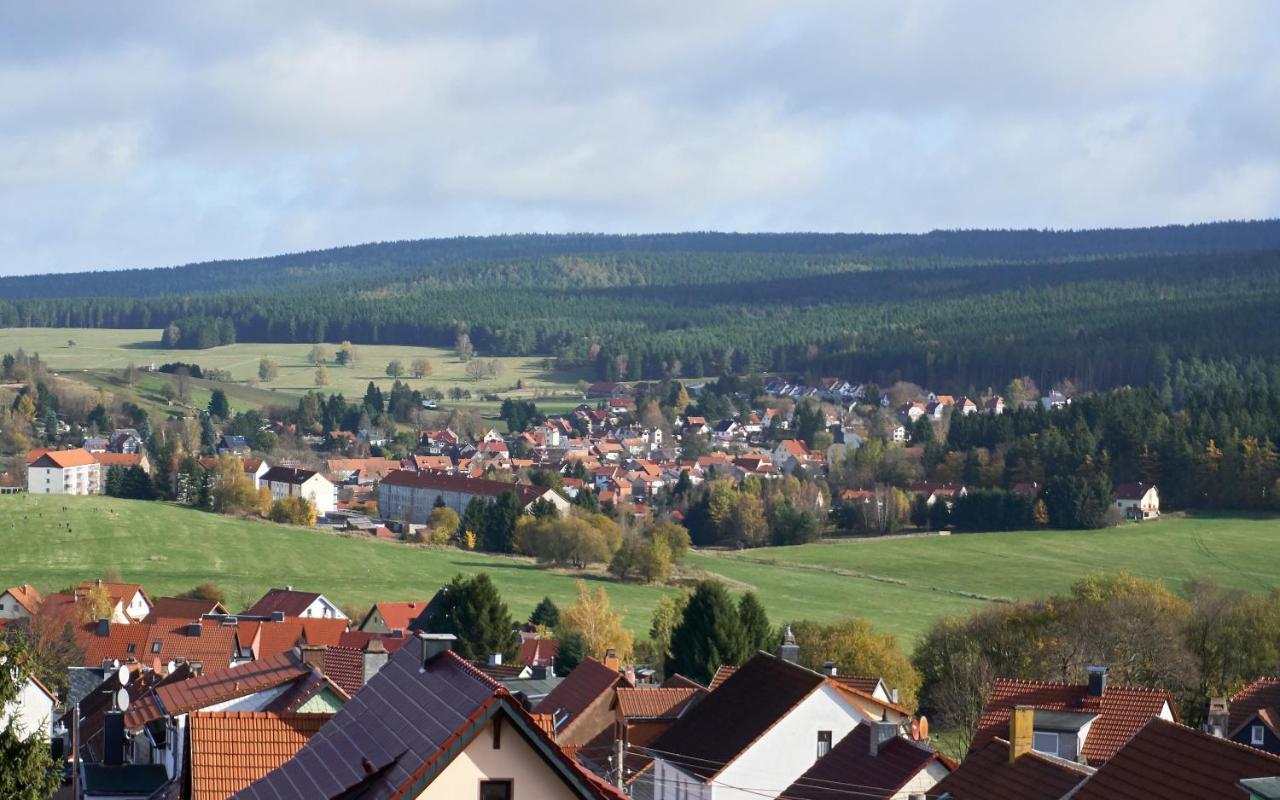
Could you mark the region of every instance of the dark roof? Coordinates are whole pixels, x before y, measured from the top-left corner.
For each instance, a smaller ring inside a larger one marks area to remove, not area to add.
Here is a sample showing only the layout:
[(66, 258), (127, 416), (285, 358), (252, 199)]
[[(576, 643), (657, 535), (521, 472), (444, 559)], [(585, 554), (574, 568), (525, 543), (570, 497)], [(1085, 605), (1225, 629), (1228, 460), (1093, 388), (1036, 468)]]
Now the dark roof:
[(1116, 498), (1126, 500), (1141, 500), (1147, 491), (1155, 487), (1151, 484), (1146, 484), (1142, 482), (1130, 482), (1117, 484), (1114, 490)]
[(204, 708), (233, 699), (291, 683), (310, 674), (311, 670), (291, 652), (236, 667), (172, 682), (163, 682), (130, 706), (125, 715), (126, 727), (134, 731), (149, 721)]
[(144, 622), (152, 623), (162, 619), (173, 620), (181, 620), (193, 622), (200, 620), (204, 614), (226, 614), (226, 609), (218, 601), (169, 597), (160, 597), (155, 600)]
[(971, 752), (981, 749), (995, 736), (1008, 740), (1010, 711), (1017, 705), (1029, 705), (1038, 710), (1092, 713), (1100, 715), (1092, 724), (1080, 752), (1088, 764), (1098, 767), (1118, 751), (1146, 722), (1160, 714), (1166, 702), (1172, 713), (1174, 706), (1171, 694), (1165, 690), (1107, 685), (1101, 698), (1088, 695), (1087, 686), (1070, 684), (998, 679), (995, 684), (979, 722), (979, 728), (973, 740)]
[(1175, 723), (1157, 719), (1149, 722), (1111, 759), (1083, 784), (1074, 797), (1083, 800), (1123, 800), (1158, 797), (1167, 800), (1199, 800), (1203, 798), (1243, 798), (1244, 793), (1235, 786), (1242, 779), (1280, 775), (1280, 757), (1221, 738), (1199, 732)]
[(424, 660), (426, 641), (420, 640), (400, 649), (360, 692), (290, 760), (233, 797), (245, 800), (360, 798), (374, 800), (396, 796), (417, 796), (450, 760), (495, 714), (505, 714), (581, 798), (593, 800), (615, 800), (624, 796), (590, 776), (565, 755), (501, 687), (449, 650)]
[(736, 671), (717, 688), (670, 727), (654, 744), (654, 750), (675, 754), (686, 762), (682, 768), (704, 779), (710, 779), (802, 700), (824, 683), (824, 676), (769, 654), (759, 653)]
[(243, 612), (243, 616), (257, 616), (268, 617), (275, 612), (280, 612), (288, 617), (301, 615), (321, 594), (312, 592), (304, 592), (285, 589), (272, 588), (258, 601), (252, 606)]
[(1022, 755), (1014, 763), (1009, 763), (1009, 743), (1003, 739), (993, 738), (981, 749), (970, 752), (961, 765), (928, 791), (927, 798), (934, 800), (948, 793), (950, 800), (1059, 800), (1088, 776), (1089, 768), (1032, 752)]
[(90, 763), (83, 763), (84, 780), (84, 789), (99, 794), (139, 795), (153, 792), (169, 781), (166, 769), (163, 764), (133, 764), (118, 766), (106, 766)]
[(559, 728), (575, 719), (602, 695), (624, 680), (622, 674), (591, 658), (587, 658), (555, 687), (533, 710), (538, 713), (553, 714), (561, 723)]
[(322, 672), (350, 696), (354, 696), (364, 685), (364, 653), (356, 649), (338, 646), (330, 646), (325, 649), (322, 658)]
[(875, 757), (870, 754), (870, 726), (863, 722), (845, 736), (841, 741), (781, 794), (789, 800), (848, 800), (848, 787), (856, 785), (865, 788), (867, 798), (874, 790), (880, 797), (891, 798), (912, 778), (935, 761), (943, 761), (937, 752), (899, 736), (883, 744)]
[(690, 678), (679, 673), (675, 673), (665, 679), (661, 685), (661, 688), (677, 688), (704, 689), (708, 688)]
[(381, 482), (386, 485), (409, 487), (419, 489), (449, 491), (487, 497), (498, 497), (507, 493), (513, 493), (522, 507), (531, 504), (552, 490), (547, 488), (525, 484), (519, 484), (433, 472), (420, 472), (405, 470), (396, 470), (386, 475)]
[(295, 467), (276, 466), (269, 468), (259, 479), (266, 482), (287, 483), (295, 485), (300, 485), (318, 474), (316, 471)]
[(1280, 678), (1263, 676), (1230, 698), (1228, 709), (1229, 716), (1227, 734), (1232, 734), (1255, 716), (1258, 711), (1265, 709), (1280, 709)]

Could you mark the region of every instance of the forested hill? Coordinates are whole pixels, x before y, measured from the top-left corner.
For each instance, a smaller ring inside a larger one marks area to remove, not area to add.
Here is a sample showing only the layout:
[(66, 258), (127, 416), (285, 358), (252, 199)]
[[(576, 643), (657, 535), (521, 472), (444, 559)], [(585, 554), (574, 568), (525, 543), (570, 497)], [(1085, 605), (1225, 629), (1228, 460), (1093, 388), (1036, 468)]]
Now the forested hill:
[(943, 231), (917, 235), (811, 234), (527, 235), (372, 244), (269, 258), (158, 269), (0, 279), (0, 326), (161, 328), (173, 323), (196, 348), (228, 341), (389, 343), (448, 346), (464, 331), (482, 354), (554, 354), (570, 365), (590, 365), (601, 379), (628, 379), (769, 371), (814, 372), (882, 382), (903, 378), (958, 393), (1028, 374), (1043, 385), (1067, 377), (1089, 387), (1158, 381), (1176, 360), (1276, 360), (1280, 351), (1280, 220), (1102, 231)]

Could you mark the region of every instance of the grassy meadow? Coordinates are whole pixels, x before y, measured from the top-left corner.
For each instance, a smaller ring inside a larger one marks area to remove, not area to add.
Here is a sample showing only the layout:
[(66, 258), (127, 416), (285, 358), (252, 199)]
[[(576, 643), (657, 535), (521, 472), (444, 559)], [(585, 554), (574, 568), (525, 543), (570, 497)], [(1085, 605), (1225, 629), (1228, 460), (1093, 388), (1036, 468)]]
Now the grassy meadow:
[[(20, 349), (39, 354), (42, 360), (64, 377), (117, 392), (130, 391), (114, 380), (130, 362), (141, 368), (179, 361), (229, 371), (236, 383), (215, 385), (226, 390), (233, 407), (240, 409), (272, 404), (293, 404), (297, 396), (315, 388), (315, 366), (308, 360), (312, 344), (243, 343), (201, 350), (170, 350), (160, 346), (160, 329), (1, 328), (0, 354)], [(433, 373), (419, 380), (407, 375), (401, 379), (417, 389), (434, 388), (446, 393), (455, 386), (472, 391), (473, 399), (455, 404), (447, 399), (441, 405), (487, 410), (495, 405), (478, 399), (483, 392), (537, 400), (540, 408), (564, 411), (582, 400), (574, 388), (582, 374), (548, 369), (542, 357), (496, 357), (497, 375), (473, 380), (451, 349), (389, 345), (356, 345), (357, 364), (345, 368), (332, 361), (338, 344), (322, 344), (330, 358), (326, 365), (329, 381), (322, 391), (341, 393), (349, 398), (362, 396), (371, 380), (386, 392), (394, 381), (384, 371), (391, 360), (400, 360), (407, 373), (413, 359), (428, 358)], [(160, 403), (159, 387), (171, 377), (149, 373), (132, 391), (138, 395), (134, 402)], [(275, 360), (279, 373), (274, 380), (258, 382), (258, 363), (263, 356)], [(206, 382), (193, 382), (193, 405), (204, 405), (213, 384)], [(477, 357), (490, 360), (481, 352)]]
[[(731, 552), (699, 551), (688, 558), (688, 577), (709, 574), (723, 578), (736, 590), (755, 589), (775, 622), (804, 618), (828, 621), (862, 615), (911, 644), (941, 615), (963, 613), (1000, 600), (1036, 597), (1066, 589), (1077, 578), (1098, 571), (1124, 571), (1165, 581), (1177, 591), (1188, 578), (1210, 579), (1227, 586), (1262, 592), (1280, 586), (1280, 517), (1178, 517), (1098, 532), (1022, 532), (834, 541), (802, 546)], [(375, 600), (425, 599), (456, 572), (489, 571), (517, 617), (525, 617), (544, 594), (563, 605), (572, 601), (578, 576), (566, 571), (542, 569), (526, 559), (443, 549), (427, 549), (219, 516), (165, 504), (112, 499), (13, 495), (0, 497), (0, 585), (29, 582), (44, 590), (55, 590), (82, 579), (110, 573), (144, 584), (154, 595), (178, 592), (206, 579), (224, 586), (232, 605), (248, 604), (269, 587), (288, 584), (320, 591), (344, 606), (366, 606)], [(644, 637), (656, 599), (675, 589), (621, 584), (589, 576), (592, 584), (606, 587), (629, 627)]]

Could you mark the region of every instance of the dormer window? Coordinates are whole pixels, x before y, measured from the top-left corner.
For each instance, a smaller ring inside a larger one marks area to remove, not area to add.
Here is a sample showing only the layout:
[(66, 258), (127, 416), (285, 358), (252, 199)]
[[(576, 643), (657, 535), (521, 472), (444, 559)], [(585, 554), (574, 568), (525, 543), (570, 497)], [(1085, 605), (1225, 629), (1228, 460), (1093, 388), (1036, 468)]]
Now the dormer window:
[(152, 644), (151, 652), (154, 654), (160, 653), (162, 642), (156, 642)]
[(1035, 751), (1052, 755), (1057, 756), (1059, 752), (1059, 734), (1051, 732), (1033, 732), (1033, 738), (1032, 747)]
[(1251, 744), (1256, 746), (1265, 744), (1265, 727), (1262, 725), (1252, 725), (1250, 740)]
[(126, 651), (128, 654), (132, 654), (136, 653), (136, 644), (132, 643), (128, 643), (126, 647)]

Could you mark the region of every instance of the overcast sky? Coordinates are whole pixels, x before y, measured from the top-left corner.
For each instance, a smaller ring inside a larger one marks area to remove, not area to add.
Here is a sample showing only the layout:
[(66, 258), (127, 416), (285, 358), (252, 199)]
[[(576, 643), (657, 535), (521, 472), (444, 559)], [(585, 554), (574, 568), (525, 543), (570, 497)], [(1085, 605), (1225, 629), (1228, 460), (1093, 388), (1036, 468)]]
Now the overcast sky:
[(909, 231), (961, 227), (1088, 227), (1280, 216), (1280, 2), (911, 2), (602, 1), (306, 2), (0, 2), (0, 274), (164, 265), (380, 240), (507, 232), (724, 230)]

